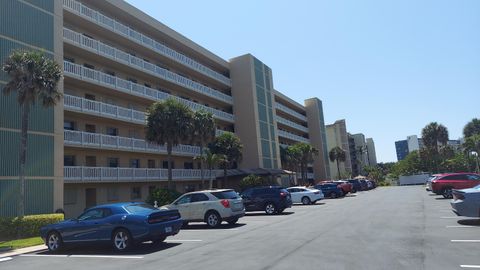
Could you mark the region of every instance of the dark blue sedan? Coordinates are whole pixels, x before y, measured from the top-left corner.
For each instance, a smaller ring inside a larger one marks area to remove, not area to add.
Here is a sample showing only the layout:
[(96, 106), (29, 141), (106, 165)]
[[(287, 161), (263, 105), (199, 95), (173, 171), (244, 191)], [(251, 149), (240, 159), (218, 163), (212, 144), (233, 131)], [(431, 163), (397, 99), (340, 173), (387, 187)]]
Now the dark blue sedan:
[(317, 189), (321, 190), (324, 195), (325, 198), (334, 198), (341, 197), (345, 195), (342, 190), (343, 189), (339, 188), (337, 184), (325, 183), (323, 184), (318, 184), (314, 186)]
[(109, 204), (96, 206), (87, 210), (77, 218), (42, 227), (40, 231), (41, 236), (48, 248), (52, 252), (59, 251), (65, 245), (92, 242), (107, 242), (111, 243), (116, 251), (124, 251), (130, 249), (134, 244), (147, 241), (151, 241), (155, 244), (163, 242), (167, 237), (178, 233), (183, 223), (180, 215), (177, 210), (160, 210), (150, 205), (143, 203), (131, 203), (123, 203)]

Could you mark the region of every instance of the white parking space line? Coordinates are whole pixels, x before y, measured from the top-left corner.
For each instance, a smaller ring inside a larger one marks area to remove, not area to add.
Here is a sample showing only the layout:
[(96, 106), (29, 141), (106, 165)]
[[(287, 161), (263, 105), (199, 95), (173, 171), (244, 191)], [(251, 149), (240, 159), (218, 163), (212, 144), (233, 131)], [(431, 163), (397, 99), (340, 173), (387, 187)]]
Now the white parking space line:
[(460, 265), (461, 268), (475, 268), (480, 269), (480, 265)]
[(65, 255), (45, 254), (24, 254), (18, 256), (25, 257), (49, 257), (68, 258), (103, 258), (122, 259), (142, 259), (145, 257), (141, 256), (130, 256), (102, 255)]
[(455, 225), (453, 226), (446, 226), (446, 228), (475, 228), (479, 226), (462, 225)]
[(480, 240), (451, 240), (451, 242), (456, 243), (480, 243)]
[(453, 216), (444, 216), (439, 218), (446, 219), (456, 219), (463, 218), (465, 217)]
[(171, 240), (165, 240), (164, 242), (171, 243), (175, 243), (179, 242), (177, 243), (186, 242), (201, 242), (204, 240), (192, 239), (169, 239)]
[(65, 258), (69, 256), (67, 255), (63, 255), (47, 254), (23, 254), (18, 256), (23, 257), (54, 257)]
[(236, 228), (232, 228), (230, 229), (220, 229), (208, 230), (192, 229), (181, 229), (181, 232), (201, 232), (210, 231), (208, 232), (212, 231), (216, 232), (221, 231), (237, 231), (240, 229)]
[(6, 257), (4, 258), (0, 258), (0, 262), (3, 262), (8, 261), (13, 259), (10, 257)]

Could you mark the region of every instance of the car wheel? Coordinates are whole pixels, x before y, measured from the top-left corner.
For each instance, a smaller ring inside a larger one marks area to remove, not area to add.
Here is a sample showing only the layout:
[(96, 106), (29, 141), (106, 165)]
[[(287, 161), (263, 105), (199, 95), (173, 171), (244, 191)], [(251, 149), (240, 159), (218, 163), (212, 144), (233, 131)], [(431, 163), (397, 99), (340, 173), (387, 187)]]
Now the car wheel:
[(330, 198), (334, 199), (338, 197), (337, 196), (336, 192), (332, 192), (330, 195)]
[(447, 199), (452, 198), (453, 198), (452, 192), (452, 188), (444, 188), (442, 192), (443, 197)]
[(266, 214), (271, 215), (275, 214), (277, 211), (275, 204), (271, 202), (267, 202), (269, 203), (266, 203), (264, 209), (266, 213)]
[(183, 221), (182, 226), (183, 227), (187, 227), (189, 224), (189, 222), (187, 221)]
[(356, 189), (351, 189), (353, 190), (350, 192), (355, 193), (358, 191)]
[(112, 239), (113, 246), (115, 250), (120, 252), (128, 250), (132, 245), (133, 243), (129, 232), (125, 229), (119, 229), (114, 232)]
[(163, 243), (165, 241), (166, 237), (167, 236), (164, 236), (157, 238), (152, 241), (153, 244), (155, 245), (159, 245)]
[(48, 235), (46, 241), (48, 249), (51, 252), (56, 252), (60, 251), (63, 247), (63, 242), (61, 237), (59, 233), (55, 231), (48, 233)]
[(311, 202), (310, 198), (305, 196), (306, 197), (301, 198), (303, 199), (301, 200), (304, 205), (309, 205)]
[(233, 219), (229, 221), (228, 222), (229, 225), (233, 225), (237, 223), (239, 219), (238, 218), (234, 218), (236, 219)]
[(214, 228), (220, 225), (221, 223), (221, 219), (217, 212), (211, 211), (206, 214), (205, 221), (209, 227)]

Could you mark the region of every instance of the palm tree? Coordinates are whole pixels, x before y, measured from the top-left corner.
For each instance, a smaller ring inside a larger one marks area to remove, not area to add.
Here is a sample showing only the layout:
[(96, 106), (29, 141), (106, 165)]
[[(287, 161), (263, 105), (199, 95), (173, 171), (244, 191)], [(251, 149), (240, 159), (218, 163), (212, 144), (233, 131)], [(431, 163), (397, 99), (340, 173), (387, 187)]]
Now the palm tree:
[(224, 181), (223, 185), (226, 185), (227, 181), (227, 169), (231, 168), (234, 164), (240, 162), (242, 158), (242, 150), (243, 146), (239, 138), (232, 133), (228, 132), (222, 134), (215, 138), (214, 142), (210, 146), (212, 152), (219, 155), (224, 157), (219, 161), (224, 171)]
[(4, 86), (3, 91), (6, 96), (15, 91), (17, 95), (17, 101), (21, 108), (21, 141), (19, 153), (19, 171), (20, 189), (18, 211), (18, 216), (23, 217), (25, 213), (25, 181), (27, 142), (27, 135), (30, 110), (32, 106), (38, 101), (46, 108), (54, 106), (59, 102), (62, 97), (62, 93), (58, 91), (57, 86), (62, 76), (61, 68), (58, 64), (40, 52), (30, 51), (14, 51), (6, 60), (2, 68), (12, 79)]
[(155, 102), (147, 110), (146, 140), (150, 142), (154, 142), (161, 145), (166, 144), (168, 161), (168, 189), (172, 190), (172, 147), (189, 140), (192, 132), (192, 123), (193, 113), (191, 109), (179, 102), (173, 99), (166, 99), (168, 100)]
[(329, 158), (331, 162), (332, 162), (336, 161), (338, 174), (337, 176), (340, 180), (341, 175), (339, 165), (339, 161), (341, 162), (345, 162), (346, 158), (346, 154), (344, 150), (341, 148), (337, 146), (337, 147), (332, 148), (329, 153)]
[(446, 127), (442, 125), (435, 122), (433, 122), (425, 126), (422, 130), (422, 138), (425, 146), (431, 154), (430, 158), (431, 158), (434, 164), (435, 169), (438, 173), (439, 168), (438, 167), (438, 161), (440, 150), (440, 145), (446, 146), (448, 139), (448, 131)]
[[(300, 153), (299, 149), (292, 145), (290, 146), (285, 147), (287, 148), (281, 147), (280, 148), (280, 155), (281, 159), (282, 167), (286, 169), (294, 172), (298, 172), (300, 160), (301, 153)], [(289, 179), (290, 177), (292, 175), (289, 175)]]
[(205, 162), (209, 171), (209, 189), (212, 189), (213, 187), (213, 175), (212, 171), (213, 169), (220, 161), (225, 159), (225, 156), (223, 155), (218, 155), (214, 153), (209, 149), (205, 149), (205, 152), (203, 156), (202, 154), (203, 159)]
[(294, 149), (293, 152), (298, 152), (299, 158), (298, 156), (299, 165), (300, 163), (301, 177), (303, 182), (307, 184), (307, 170), (308, 164), (313, 163), (315, 156), (319, 155), (319, 151), (313, 147), (309, 144), (300, 142), (293, 145)]
[[(203, 110), (198, 110), (193, 115), (193, 135), (192, 139), (199, 145), (201, 156), (204, 152), (204, 147), (214, 140), (215, 136), (216, 128), (215, 121), (212, 114)], [(200, 158), (200, 162), (201, 176), (202, 188), (204, 185), (204, 159)]]
[(465, 126), (463, 130), (464, 136), (466, 138), (470, 137), (474, 135), (479, 135), (480, 133), (480, 119), (474, 118)]

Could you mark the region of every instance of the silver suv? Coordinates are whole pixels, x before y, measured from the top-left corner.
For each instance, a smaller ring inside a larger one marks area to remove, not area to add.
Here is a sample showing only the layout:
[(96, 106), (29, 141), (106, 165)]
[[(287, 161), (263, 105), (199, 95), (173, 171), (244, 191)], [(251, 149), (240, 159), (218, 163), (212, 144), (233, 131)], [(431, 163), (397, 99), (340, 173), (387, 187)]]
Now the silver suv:
[(221, 224), (222, 221), (225, 221), (232, 225), (236, 223), (240, 217), (245, 216), (245, 211), (243, 201), (233, 189), (219, 189), (217, 190), (206, 190), (187, 193), (179, 197), (171, 204), (163, 206), (161, 207), (165, 209), (175, 209), (179, 211), (183, 220), (185, 225), (189, 222), (205, 222), (210, 227), (214, 228)]

